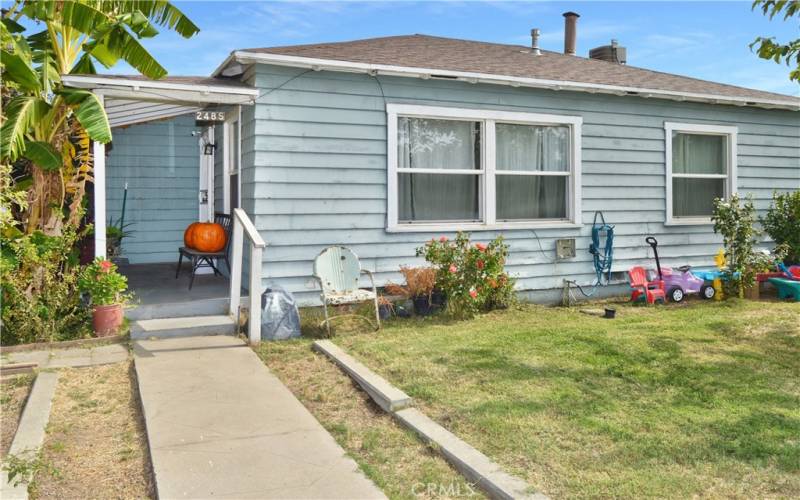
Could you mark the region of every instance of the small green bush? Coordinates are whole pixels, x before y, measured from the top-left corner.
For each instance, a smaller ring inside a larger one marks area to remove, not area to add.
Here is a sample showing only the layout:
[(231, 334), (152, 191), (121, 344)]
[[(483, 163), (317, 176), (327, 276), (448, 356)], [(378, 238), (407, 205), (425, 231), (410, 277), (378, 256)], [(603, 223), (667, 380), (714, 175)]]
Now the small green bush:
[(66, 228), (61, 236), (47, 236), (40, 232), (25, 235), (4, 233), (0, 243), (2, 250), (0, 257), (0, 274), (2, 278), (2, 327), (0, 331), (0, 345), (67, 340), (91, 336), (91, 318), (87, 309), (83, 307), (77, 285), (79, 267), (74, 246), (76, 235), (74, 231)]
[(714, 232), (723, 235), (723, 242), (728, 271), (727, 279), (723, 280), (726, 294), (743, 298), (745, 289), (754, 285), (759, 266), (757, 254), (754, 249), (758, 241), (759, 232), (754, 225), (756, 218), (752, 198), (749, 194), (742, 203), (738, 194), (733, 194), (729, 200), (715, 199), (712, 218)]
[(89, 294), (92, 304), (96, 306), (105, 305), (119, 304), (124, 302), (126, 297), (123, 294), (127, 288), (127, 278), (116, 271), (118, 267), (110, 261), (97, 257), (95, 261), (85, 267), (79, 276), (78, 285), (80, 290)]
[(777, 245), (785, 244), (789, 249), (786, 258), (787, 263), (800, 264), (800, 189), (789, 193), (773, 192), (773, 201), (765, 216), (759, 219), (765, 231)]
[(437, 240), (433, 239), (417, 250), (417, 256), (423, 256), (436, 270), (436, 287), (447, 296), (447, 311), (456, 317), (469, 317), (482, 310), (507, 307), (515, 300), (514, 287), (514, 280), (505, 272), (504, 267), (508, 253), (508, 248), (501, 235), (487, 244), (479, 243), (471, 244), (468, 233), (459, 232), (455, 240), (449, 240), (444, 236)]

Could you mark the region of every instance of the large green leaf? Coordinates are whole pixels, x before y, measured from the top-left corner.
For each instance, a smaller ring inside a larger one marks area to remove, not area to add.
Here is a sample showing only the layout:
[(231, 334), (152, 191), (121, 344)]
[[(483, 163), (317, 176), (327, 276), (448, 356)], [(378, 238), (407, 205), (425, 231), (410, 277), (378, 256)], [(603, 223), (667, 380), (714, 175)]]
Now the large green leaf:
[(0, 158), (13, 162), (24, 153), (26, 136), (30, 133), (35, 124), (45, 116), (51, 107), (47, 102), (35, 96), (20, 95), (11, 99), (5, 108), (6, 120), (0, 130)]
[(63, 0), (63, 6), (59, 15), (58, 20), (64, 25), (75, 29), (84, 34), (89, 34), (96, 30), (98, 26), (113, 20), (110, 13), (114, 11), (106, 11), (96, 8), (90, 4), (68, 0)]
[(151, 38), (157, 35), (159, 32), (145, 15), (139, 11), (135, 11), (135, 12), (121, 16), (120, 20), (126, 24), (139, 38)]
[(25, 27), (21, 25), (13, 20), (5, 17), (0, 20), (6, 29), (11, 33), (21, 33), (25, 31)]
[(60, 168), (62, 164), (62, 160), (61, 156), (55, 148), (49, 143), (42, 141), (26, 141), (26, 147), (24, 155), (27, 159), (31, 160), (34, 164), (47, 171), (52, 170), (56, 170)]
[(96, 74), (97, 72), (95, 67), (92, 61), (91, 55), (85, 52), (78, 60), (70, 71), (71, 74)]
[(35, 70), (19, 55), (15, 53), (11, 53), (5, 50), (0, 50), (0, 60), (2, 61), (3, 69), (2, 80), (5, 82), (13, 82), (23, 89), (36, 92), (40, 89), (40, 80)]
[(105, 143), (110, 142), (112, 137), (110, 124), (102, 104), (96, 95), (86, 90), (80, 89), (64, 88), (59, 93), (63, 96), (66, 103), (73, 107), (76, 118), (84, 128), (91, 139), (98, 142)]
[(166, 27), (175, 31), (185, 38), (188, 38), (196, 34), (201, 30), (180, 10), (170, 2), (165, 0), (108, 0), (102, 2), (100, 9), (106, 12), (113, 12), (128, 13), (139, 11), (156, 24)]
[(101, 40), (96, 40), (92, 42), (84, 45), (84, 50), (95, 59), (107, 68), (113, 67), (118, 62), (119, 57), (111, 52), (106, 44)]
[(105, 36), (89, 51), (94, 55), (95, 51), (107, 51), (106, 56), (111, 55), (124, 60), (143, 75), (149, 78), (156, 79), (161, 78), (167, 74), (166, 70), (138, 41), (126, 28), (124, 24), (116, 24), (110, 28)]

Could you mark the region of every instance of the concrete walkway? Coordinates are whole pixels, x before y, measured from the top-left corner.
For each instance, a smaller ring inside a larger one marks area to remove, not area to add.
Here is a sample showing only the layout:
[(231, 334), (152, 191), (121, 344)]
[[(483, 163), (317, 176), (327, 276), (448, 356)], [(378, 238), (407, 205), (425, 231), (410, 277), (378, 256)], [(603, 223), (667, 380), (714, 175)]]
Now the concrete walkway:
[(158, 498), (337, 498), (360, 499), (386, 498), (359, 470), (356, 464), (280, 381), (266, 367), (251, 349), (238, 339), (226, 336), (214, 336), (134, 341), (134, 357), (156, 483)]
[(121, 362), (128, 358), (129, 350), (126, 344), (112, 344), (94, 347), (77, 347), (65, 349), (40, 350), (3, 353), (1, 364), (36, 363), (39, 370), (47, 369), (91, 366)]

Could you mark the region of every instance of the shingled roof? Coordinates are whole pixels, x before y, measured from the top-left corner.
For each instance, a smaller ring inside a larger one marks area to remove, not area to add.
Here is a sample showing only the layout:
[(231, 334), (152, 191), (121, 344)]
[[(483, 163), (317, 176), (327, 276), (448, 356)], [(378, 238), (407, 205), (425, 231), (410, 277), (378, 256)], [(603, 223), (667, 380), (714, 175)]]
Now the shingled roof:
[[(793, 107), (800, 107), (800, 98), (786, 95), (745, 88), (598, 60), (543, 50), (540, 55), (533, 55), (530, 47), (473, 41), (416, 34), (331, 43), (245, 49), (234, 54), (266, 54), (409, 68), (422, 68), (438, 71), (450, 71), (563, 82), (707, 95), (758, 101), (777, 101)], [(743, 101), (742, 105), (756, 104)]]

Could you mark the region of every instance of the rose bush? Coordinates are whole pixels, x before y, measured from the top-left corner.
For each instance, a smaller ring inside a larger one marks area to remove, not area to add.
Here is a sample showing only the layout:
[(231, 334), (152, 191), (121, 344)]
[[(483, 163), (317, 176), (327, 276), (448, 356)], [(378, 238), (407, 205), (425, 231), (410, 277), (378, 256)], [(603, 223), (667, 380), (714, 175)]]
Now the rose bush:
[(508, 306), (515, 300), (514, 289), (514, 280), (505, 272), (504, 267), (508, 252), (508, 248), (501, 235), (488, 244), (480, 243), (472, 244), (467, 233), (459, 232), (453, 241), (443, 236), (437, 240), (433, 239), (417, 250), (417, 256), (423, 256), (436, 270), (436, 287), (446, 295), (448, 312), (458, 317), (470, 317), (479, 311)]

